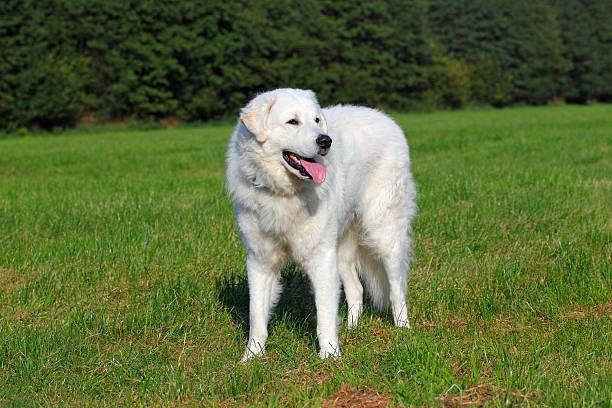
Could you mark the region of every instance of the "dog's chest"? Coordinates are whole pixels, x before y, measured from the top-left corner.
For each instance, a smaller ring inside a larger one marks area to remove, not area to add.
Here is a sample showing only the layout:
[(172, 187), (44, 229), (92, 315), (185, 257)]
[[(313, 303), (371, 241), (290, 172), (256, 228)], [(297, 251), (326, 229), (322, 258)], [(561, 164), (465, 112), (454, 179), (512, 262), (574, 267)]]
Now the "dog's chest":
[(291, 242), (295, 242), (300, 237), (311, 235), (318, 235), (320, 230), (327, 222), (325, 211), (321, 211), (318, 204), (315, 200), (308, 201), (298, 197), (267, 197), (259, 203), (256, 213), (258, 217), (260, 230), (268, 234), (274, 235), (286, 239)]

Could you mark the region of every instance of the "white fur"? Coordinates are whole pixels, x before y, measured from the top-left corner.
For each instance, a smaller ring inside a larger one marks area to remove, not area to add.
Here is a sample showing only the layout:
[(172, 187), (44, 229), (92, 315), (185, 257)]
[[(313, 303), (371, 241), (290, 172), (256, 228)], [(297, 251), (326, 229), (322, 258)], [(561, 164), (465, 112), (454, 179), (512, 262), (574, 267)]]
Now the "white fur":
[[(267, 324), (280, 291), (280, 267), (290, 258), (300, 263), (310, 280), (314, 292), (317, 317), (317, 334), (322, 358), (340, 356), (338, 337), (338, 311), (341, 283), (344, 289), (348, 306), (348, 323), (350, 327), (357, 325), (363, 303), (362, 277), (375, 306), (383, 308), (390, 303), (396, 326), (409, 327), (406, 304), (406, 287), (411, 248), (411, 224), (416, 212), (416, 190), (410, 170), (409, 149), (403, 132), (388, 116), (374, 109), (352, 106), (339, 106), (321, 109), (313, 92), (293, 89), (280, 89), (258, 95), (242, 110), (240, 119), (232, 135), (227, 154), (227, 178), (228, 190), (234, 201), (238, 226), (247, 251), (247, 268), (250, 297), (250, 334), (243, 361), (264, 353), (267, 336)], [(304, 157), (313, 158), (325, 167), (327, 175), (323, 183), (315, 184), (286, 163), (282, 156), (282, 150), (289, 150)], [(328, 154), (323, 157), (316, 142), (318, 136), (326, 133), (332, 138), (332, 144)], [(292, 119), (299, 124), (286, 123)]]

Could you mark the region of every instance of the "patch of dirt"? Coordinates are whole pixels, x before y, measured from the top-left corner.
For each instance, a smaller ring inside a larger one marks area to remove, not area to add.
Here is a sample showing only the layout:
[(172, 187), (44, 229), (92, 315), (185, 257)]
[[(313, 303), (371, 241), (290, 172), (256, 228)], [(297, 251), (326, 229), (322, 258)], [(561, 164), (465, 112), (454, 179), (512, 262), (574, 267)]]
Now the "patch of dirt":
[(484, 383), (461, 391), (456, 385), (452, 387), (444, 393), (435, 398), (438, 406), (451, 407), (461, 407), (465, 406), (476, 407), (482, 406), (494, 399), (499, 399), (502, 406), (501, 402), (505, 398), (506, 404), (515, 405), (523, 405), (530, 406), (531, 400), (540, 396), (538, 391), (525, 392), (517, 390), (508, 391), (493, 383)]
[(323, 401), (322, 407), (329, 408), (354, 407), (387, 407), (390, 405), (388, 396), (370, 388), (362, 389), (358, 387), (353, 387), (348, 384), (343, 384), (340, 390), (333, 394)]
[(569, 311), (565, 316), (566, 318), (580, 320), (588, 318), (591, 315), (598, 319), (608, 318), (612, 317), (612, 302), (607, 302), (607, 303), (583, 308), (585, 309), (580, 309)]
[(306, 387), (314, 383), (318, 385), (321, 385), (329, 381), (334, 371), (337, 367), (335, 362), (331, 359), (327, 360), (313, 369), (309, 364), (305, 363), (301, 364), (293, 370), (289, 370), (284, 377), (283, 381), (288, 384), (299, 385), (302, 387)]

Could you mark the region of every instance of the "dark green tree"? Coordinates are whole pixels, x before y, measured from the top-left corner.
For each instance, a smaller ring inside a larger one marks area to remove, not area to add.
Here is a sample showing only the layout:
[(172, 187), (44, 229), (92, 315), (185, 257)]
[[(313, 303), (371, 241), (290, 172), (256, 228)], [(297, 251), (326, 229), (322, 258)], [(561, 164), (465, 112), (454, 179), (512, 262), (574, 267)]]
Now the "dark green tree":
[(275, 1), (233, 0), (170, 0), (163, 2), (139, 0), (6, 0), (0, 3), (0, 128), (13, 130), (22, 126), (45, 128), (73, 125), (79, 118), (160, 120), (173, 117), (190, 122), (232, 116), (256, 93), (276, 87), (298, 87), (316, 90), (322, 104), (351, 103), (401, 110), (422, 106), (458, 108), (474, 102), (502, 106), (517, 103), (542, 104), (559, 97), (582, 103), (593, 99), (610, 102), (612, 93), (612, 3), (599, 0), (542, 0), (511, 2), (499, 0), (391, 0), (359, 3), (333, 0)]
[(45, 129), (50, 129), (56, 126), (71, 126), (81, 111), (86, 97), (84, 92), (89, 62), (87, 56), (74, 54), (70, 48), (63, 43), (66, 33), (60, 13), (61, 5), (48, 0), (35, 2), (5, 1), (0, 11), (4, 16), (0, 21), (0, 47), (2, 51), (0, 66), (0, 107), (2, 127), (9, 129), (19, 126), (39, 127)]
[(476, 99), (496, 105), (503, 105), (513, 103), (525, 103), (542, 104), (557, 96), (559, 88), (556, 78), (563, 73), (566, 65), (562, 55), (562, 43), (555, 9), (542, 0), (537, 0), (530, 2), (509, 2), (494, 0), (459, 1), (451, 0), (431, 0), (429, 10), (430, 27), (432, 38), (443, 46), (452, 57), (473, 64), (474, 95)]
[(562, 78), (563, 94), (568, 101), (584, 103), (592, 99), (610, 102), (612, 97), (612, 2), (597, 0), (557, 0), (552, 2), (560, 12), (558, 17), (564, 46), (564, 55), (569, 64), (567, 75)]

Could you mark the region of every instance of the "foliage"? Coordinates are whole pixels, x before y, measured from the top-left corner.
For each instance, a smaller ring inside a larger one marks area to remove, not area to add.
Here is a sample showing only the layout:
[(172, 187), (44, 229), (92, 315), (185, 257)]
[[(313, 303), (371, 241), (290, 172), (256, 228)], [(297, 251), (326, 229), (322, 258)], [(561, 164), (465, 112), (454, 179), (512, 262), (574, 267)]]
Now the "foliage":
[(288, 1), (210, 0), (170, 0), (165, 2), (102, 0), (6, 0), (0, 4), (0, 129), (69, 127), (84, 117), (107, 121), (133, 119), (146, 121), (173, 118), (190, 123), (235, 115), (237, 109), (257, 92), (277, 87), (298, 87), (315, 89), (324, 104), (343, 102), (400, 110), (424, 108), (457, 108), (470, 104), (505, 106), (513, 104), (541, 104), (565, 98), (571, 101), (610, 100), (612, 93), (612, 34), (609, 22), (612, 17), (611, 2), (593, 0), (510, 2), (499, 0), (392, 0), (361, 3), (325, 0)]
[(466, 105), (472, 98), (472, 77), (474, 74), (474, 65), (457, 58), (453, 58), (444, 52), (443, 47), (434, 45), (433, 63), (431, 68), (428, 73), (428, 80), (429, 86), (424, 95), (424, 104), (434, 109), (443, 109), (447, 107), (455, 108), (459, 108)]
[(605, 1), (558, 0), (554, 2), (559, 11), (559, 16), (561, 35), (564, 45), (564, 56), (569, 65), (567, 76), (563, 77), (563, 94), (568, 100), (584, 103), (592, 99), (608, 102), (612, 100), (612, 27), (609, 22), (612, 14), (612, 3)]
[(475, 64), (475, 83), (480, 79), (479, 86), (484, 87), (473, 94), (477, 101), (499, 106), (516, 103), (543, 104), (555, 97), (558, 91), (557, 84), (565, 63), (561, 55), (562, 44), (554, 8), (543, 1), (520, 2), (509, 2), (501, 0), (480, 0), (476, 1), (462, 0), (430, 0), (430, 22), (433, 38), (446, 47), (451, 56)]

